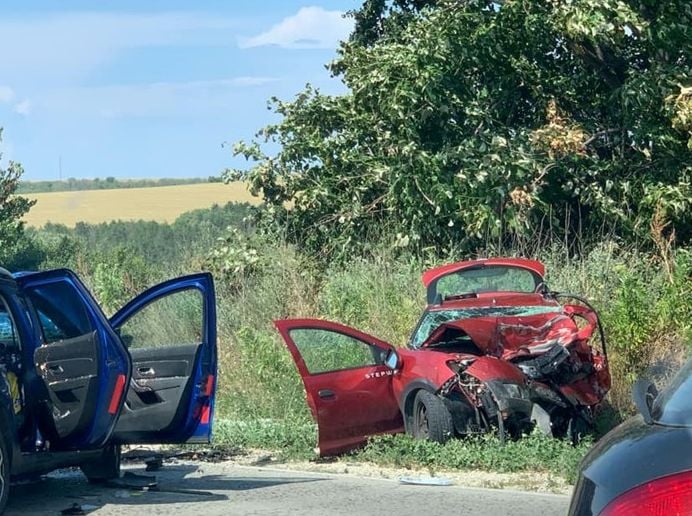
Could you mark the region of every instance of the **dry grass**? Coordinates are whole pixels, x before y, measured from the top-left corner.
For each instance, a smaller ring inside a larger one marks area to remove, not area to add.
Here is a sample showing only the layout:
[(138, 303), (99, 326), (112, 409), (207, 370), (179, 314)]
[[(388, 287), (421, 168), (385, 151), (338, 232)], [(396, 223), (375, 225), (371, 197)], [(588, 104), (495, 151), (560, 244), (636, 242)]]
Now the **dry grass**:
[(207, 183), (158, 187), (41, 193), (25, 195), (29, 198), (36, 199), (37, 203), (25, 217), (28, 226), (40, 227), (49, 222), (73, 226), (78, 222), (98, 223), (116, 220), (150, 220), (160, 222), (171, 222), (184, 212), (217, 204), (221, 205), (231, 201), (258, 204), (259, 199), (250, 195), (245, 184), (241, 182), (227, 184), (220, 183)]

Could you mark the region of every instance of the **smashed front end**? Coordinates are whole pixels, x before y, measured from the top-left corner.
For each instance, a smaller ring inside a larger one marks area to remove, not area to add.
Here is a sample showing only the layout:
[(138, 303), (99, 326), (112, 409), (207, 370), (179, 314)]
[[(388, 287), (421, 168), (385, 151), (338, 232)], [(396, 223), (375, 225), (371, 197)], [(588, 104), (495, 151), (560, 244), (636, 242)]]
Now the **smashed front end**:
[[(592, 308), (579, 304), (566, 304), (560, 310), (521, 316), (481, 317), (447, 322), (439, 326), (420, 347), (449, 353), (447, 364), (454, 374), (439, 390), (438, 394), (443, 398), (452, 415), (456, 432), (463, 435), (498, 429), (501, 436), (517, 436), (537, 426), (546, 434), (559, 437), (569, 436), (575, 441), (590, 429), (592, 422), (592, 408), (602, 400), (610, 388), (610, 377), (603, 334), (597, 314)], [(596, 346), (592, 341), (601, 341)]]

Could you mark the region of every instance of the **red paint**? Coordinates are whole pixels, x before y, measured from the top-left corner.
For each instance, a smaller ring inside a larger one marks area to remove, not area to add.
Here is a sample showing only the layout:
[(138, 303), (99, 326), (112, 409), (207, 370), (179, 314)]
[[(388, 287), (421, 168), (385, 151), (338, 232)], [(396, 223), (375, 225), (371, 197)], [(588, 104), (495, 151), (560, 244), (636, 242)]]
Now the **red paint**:
[(202, 408), (200, 422), (202, 424), (209, 424), (210, 420), (211, 409), (209, 405), (205, 404)]
[(502, 380), (514, 382), (522, 384), (525, 382), (525, 377), (521, 370), (513, 364), (497, 358), (487, 356), (483, 356), (474, 361), (465, 371), (481, 381)]
[(488, 266), (507, 266), (518, 267), (530, 270), (542, 278), (544, 277), (545, 269), (544, 265), (540, 262), (533, 260), (518, 258), (494, 258), (490, 259), (481, 259), (464, 261), (446, 265), (428, 270), (422, 276), (422, 282), (426, 288), (432, 282), (446, 275), (461, 271), (461, 270), (481, 264)]
[[(376, 365), (316, 374), (310, 374), (297, 346), (291, 337), (290, 332), (297, 329), (329, 330), (349, 336), (380, 349), (384, 352), (392, 348), (390, 344), (348, 327), (327, 321), (311, 319), (278, 320), (275, 323), (295, 361), (305, 387), (309, 405), (318, 425), (320, 455), (332, 455), (351, 450), (363, 444), (369, 435), (403, 432), (403, 421), (392, 385), (396, 375), (388, 375), (389, 369), (383, 365)], [(328, 398), (320, 397), (319, 392), (330, 391), (334, 394)]]
[(203, 395), (209, 397), (213, 394), (214, 390), (214, 383), (215, 379), (214, 375), (209, 375), (207, 376), (204, 389)]
[(126, 375), (121, 374), (117, 376), (114, 388), (109, 405), (108, 412), (109, 414), (114, 415), (117, 413), (120, 407), (120, 403), (123, 393), (126, 379)]

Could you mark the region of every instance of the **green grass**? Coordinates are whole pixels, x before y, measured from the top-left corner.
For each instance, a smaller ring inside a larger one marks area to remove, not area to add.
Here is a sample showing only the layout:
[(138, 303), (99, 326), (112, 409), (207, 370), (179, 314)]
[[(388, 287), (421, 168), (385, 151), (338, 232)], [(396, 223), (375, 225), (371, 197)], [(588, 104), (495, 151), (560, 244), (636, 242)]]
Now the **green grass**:
[[(407, 435), (390, 435), (373, 437), (363, 449), (355, 451), (347, 456), (347, 461), (362, 462), (393, 467), (426, 469), (431, 472), (461, 470), (479, 470), (504, 473), (517, 472), (547, 472), (564, 478), (569, 482), (574, 482), (579, 463), (592, 443), (587, 441), (575, 447), (566, 441), (549, 438), (536, 432), (517, 441), (509, 441), (503, 445), (495, 435), (472, 438), (451, 440), (443, 445), (429, 441), (417, 440)], [(267, 449), (277, 454), (278, 458), (284, 460), (303, 460), (316, 458), (313, 448), (317, 445), (316, 425), (302, 420), (264, 420), (234, 421), (221, 419), (215, 423), (214, 446), (222, 448), (231, 447)]]

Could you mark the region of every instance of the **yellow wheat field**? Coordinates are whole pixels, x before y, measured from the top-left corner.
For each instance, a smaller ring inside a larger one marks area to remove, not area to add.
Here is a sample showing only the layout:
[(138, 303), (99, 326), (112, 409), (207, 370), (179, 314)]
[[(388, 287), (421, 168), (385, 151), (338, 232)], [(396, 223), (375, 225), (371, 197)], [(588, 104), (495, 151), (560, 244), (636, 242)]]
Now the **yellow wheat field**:
[(222, 205), (232, 201), (239, 202), (259, 203), (259, 199), (250, 195), (245, 184), (241, 182), (228, 184), (218, 183), (206, 183), (157, 187), (122, 189), (98, 190), (25, 194), (26, 198), (37, 199), (36, 203), (24, 219), (29, 226), (40, 227), (49, 222), (73, 226), (78, 222), (98, 223), (116, 220), (150, 220), (160, 222), (172, 222), (181, 214), (191, 210), (210, 207), (215, 204)]

